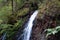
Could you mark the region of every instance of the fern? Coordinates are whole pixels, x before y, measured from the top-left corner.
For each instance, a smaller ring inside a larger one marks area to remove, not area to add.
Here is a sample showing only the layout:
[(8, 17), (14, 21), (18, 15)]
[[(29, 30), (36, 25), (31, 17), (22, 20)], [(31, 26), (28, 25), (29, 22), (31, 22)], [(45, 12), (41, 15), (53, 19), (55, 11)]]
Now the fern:
[(47, 37), (52, 34), (54, 35), (60, 31), (60, 26), (55, 27), (57, 28), (52, 28), (46, 29), (47, 33), (46, 37)]

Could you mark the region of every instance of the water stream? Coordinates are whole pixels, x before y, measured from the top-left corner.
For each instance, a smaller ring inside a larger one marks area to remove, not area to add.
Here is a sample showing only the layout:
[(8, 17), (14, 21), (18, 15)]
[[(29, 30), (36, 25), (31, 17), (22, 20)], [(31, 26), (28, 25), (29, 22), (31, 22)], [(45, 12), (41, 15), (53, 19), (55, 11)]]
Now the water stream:
[(6, 33), (2, 36), (2, 40), (6, 40)]
[(33, 21), (34, 21), (38, 13), (38, 10), (36, 10), (31, 16), (29, 19), (29, 20), (26, 25), (26, 26), (23, 31), (23, 34), (16, 40), (20, 40), (21, 36), (22, 38), (22, 40), (29, 40), (30, 38), (33, 25)]

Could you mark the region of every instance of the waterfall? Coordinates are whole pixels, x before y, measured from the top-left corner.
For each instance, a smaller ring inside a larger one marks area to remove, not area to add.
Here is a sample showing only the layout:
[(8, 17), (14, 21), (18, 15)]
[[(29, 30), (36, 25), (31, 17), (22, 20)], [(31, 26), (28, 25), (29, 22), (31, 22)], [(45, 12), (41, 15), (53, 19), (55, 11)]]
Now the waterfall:
[(28, 24), (27, 22), (25, 29), (24, 27), (23, 33), (18, 39), (19, 40), (20, 40), (20, 38), (22, 35), (22, 40), (29, 40), (30, 38), (31, 33), (33, 25), (33, 21), (34, 21), (38, 13), (38, 10), (36, 10), (31, 16), (29, 19)]
[(6, 33), (2, 36), (2, 40), (5, 40), (6, 38)]
[(32, 28), (33, 24), (33, 22), (38, 13), (38, 11), (35, 11), (31, 16), (28, 22), (28, 24), (26, 28), (24, 30), (24, 35), (23, 40), (29, 40)]

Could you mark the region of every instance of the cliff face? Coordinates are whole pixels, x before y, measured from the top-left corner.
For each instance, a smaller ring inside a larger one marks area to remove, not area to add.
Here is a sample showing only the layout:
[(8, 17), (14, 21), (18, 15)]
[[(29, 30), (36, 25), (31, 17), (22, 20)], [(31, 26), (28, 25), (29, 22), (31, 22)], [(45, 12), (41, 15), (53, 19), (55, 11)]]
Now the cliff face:
[[(31, 40), (57, 40), (57, 37), (55, 37), (55, 35), (50, 37), (50, 38), (48, 37), (48, 38), (46, 38), (46, 32), (43, 31), (46, 30), (47, 28), (55, 28), (55, 27), (60, 25), (60, 21), (58, 23), (59, 17), (58, 16), (60, 15), (60, 5), (59, 5), (60, 3), (59, 3), (60, 1), (59, 0), (50, 0), (50, 1), (49, 0), (44, 1), (44, 3), (41, 4), (40, 7), (39, 7), (40, 9), (39, 9), (40, 10), (38, 15), (36, 19), (37, 19), (36, 24), (35, 26), (33, 26), (32, 35), (31, 35)], [(58, 24), (59, 24), (59, 25)], [(59, 37), (58, 37), (59, 38)], [(55, 38), (56, 38), (56, 39)]]

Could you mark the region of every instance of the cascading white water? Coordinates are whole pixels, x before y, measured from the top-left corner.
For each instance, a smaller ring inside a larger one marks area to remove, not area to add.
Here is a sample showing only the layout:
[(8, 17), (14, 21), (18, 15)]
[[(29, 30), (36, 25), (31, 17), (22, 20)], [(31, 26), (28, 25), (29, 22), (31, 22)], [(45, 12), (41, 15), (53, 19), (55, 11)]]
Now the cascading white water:
[(2, 36), (2, 40), (5, 40), (6, 38), (6, 33)]
[(36, 10), (31, 16), (28, 22), (27, 26), (24, 30), (24, 33), (23, 40), (29, 40), (31, 32), (33, 26), (33, 22), (38, 13), (38, 10)]

